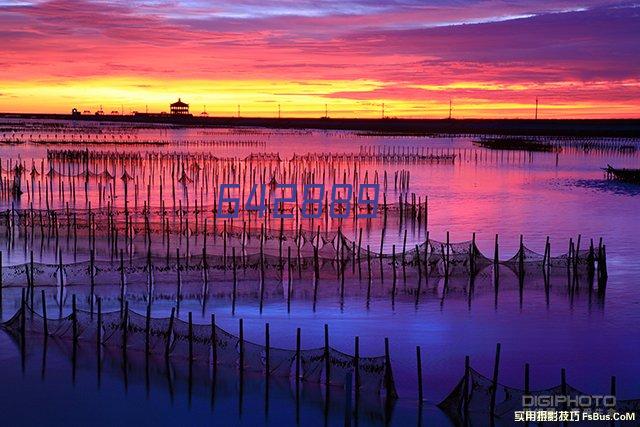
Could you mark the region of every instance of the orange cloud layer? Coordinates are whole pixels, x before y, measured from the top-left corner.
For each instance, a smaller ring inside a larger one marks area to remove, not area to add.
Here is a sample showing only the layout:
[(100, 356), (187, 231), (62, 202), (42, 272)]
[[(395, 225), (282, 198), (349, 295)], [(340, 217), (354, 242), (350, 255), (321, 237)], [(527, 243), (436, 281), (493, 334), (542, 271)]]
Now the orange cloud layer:
[(292, 7), (289, 2), (268, 1), (258, 5), (249, 0), (221, 2), (214, 8), (198, 2), (97, 2), (81, 0), (26, 1), (17, 6), (0, 6), (0, 112), (68, 112), (71, 108), (136, 111), (167, 111), (169, 103), (179, 96), (191, 104), (194, 114), (206, 109), (210, 115), (235, 115), (239, 103), (244, 116), (274, 116), (280, 104), (282, 115), (316, 117), (323, 114), (327, 103), (332, 117), (380, 117), (384, 102), (386, 115), (401, 117), (446, 117), (452, 99), (454, 117), (532, 117), (537, 97), (540, 101), (540, 118), (637, 117), (640, 104), (640, 7), (610, 1), (590, 1), (579, 5), (569, 1), (537, 3), (533, 6), (498, 0), (491, 2), (439, 2), (437, 6), (407, 6), (404, 2), (352, 0), (344, 4), (301, 2)]

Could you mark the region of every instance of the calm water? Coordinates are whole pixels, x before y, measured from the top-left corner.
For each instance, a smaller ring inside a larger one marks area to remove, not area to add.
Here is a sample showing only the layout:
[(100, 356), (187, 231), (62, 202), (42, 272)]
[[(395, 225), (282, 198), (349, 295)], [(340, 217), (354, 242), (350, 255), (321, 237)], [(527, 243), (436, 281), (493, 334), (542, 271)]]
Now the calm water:
[[(122, 151), (199, 152), (242, 157), (254, 152), (278, 153), (283, 160), (304, 153), (353, 152), (374, 147), (418, 148), (458, 154), (455, 164), (380, 164), (367, 167), (392, 176), (399, 170), (410, 171), (410, 191), (428, 199), (430, 237), (442, 241), (449, 230), (452, 241), (468, 240), (475, 231), (480, 251), (491, 257), (495, 233), (500, 236), (500, 258), (506, 259), (517, 251), (520, 233), (528, 247), (543, 253), (545, 237), (550, 236), (553, 255), (566, 252), (569, 238), (603, 239), (607, 246), (609, 280), (602, 300), (583, 287), (577, 294), (568, 293), (566, 280), (552, 279), (549, 297), (540, 283), (527, 282), (521, 294), (516, 281), (507, 279), (496, 296), (490, 283), (479, 284), (471, 297), (459, 289), (443, 298), (438, 284), (416, 304), (414, 297), (400, 292), (393, 302), (383, 296), (376, 296), (368, 303), (357, 289), (342, 299), (328, 292), (314, 305), (306, 293), (295, 294), (289, 312), (284, 298), (268, 298), (261, 313), (255, 298), (241, 297), (233, 315), (228, 299), (214, 299), (204, 312), (197, 301), (184, 301), (180, 313), (195, 312), (197, 322), (206, 322), (213, 311), (222, 327), (235, 334), (239, 317), (245, 320), (245, 338), (262, 343), (265, 322), (270, 324), (272, 346), (294, 348), (296, 327), (302, 328), (303, 347), (317, 347), (323, 344), (323, 324), (329, 324), (332, 347), (352, 354), (354, 335), (360, 337), (362, 355), (384, 354), (383, 339), (389, 337), (395, 378), (400, 397), (393, 414), (393, 425), (417, 422), (415, 345), (422, 346), (426, 405), (422, 416), (440, 426), (447, 418), (430, 404), (439, 402), (463, 375), (465, 354), (470, 356), (472, 367), (486, 375), (491, 375), (496, 342), (502, 344), (500, 383), (522, 388), (524, 363), (531, 364), (531, 389), (553, 386), (560, 382), (560, 368), (567, 368), (568, 383), (589, 393), (607, 392), (611, 374), (617, 377), (619, 399), (640, 398), (638, 352), (640, 348), (640, 297), (637, 291), (640, 281), (638, 213), (640, 209), (640, 187), (605, 180), (601, 167), (640, 167), (640, 155), (596, 150), (587, 153), (568, 148), (559, 153), (497, 152), (475, 147), (471, 138), (442, 138), (361, 136), (351, 132), (183, 129), (115, 129), (122, 134), (130, 133), (140, 140), (172, 140), (172, 145), (151, 147), (102, 145), (97, 149)], [(122, 415), (139, 424), (207, 424), (217, 419), (245, 425), (295, 423), (295, 397), (289, 383), (273, 390), (266, 416), (263, 387), (246, 385), (243, 403), (239, 403), (237, 383), (233, 378), (217, 387), (216, 402), (212, 407), (210, 386), (189, 393), (183, 380), (178, 379), (172, 395), (161, 374), (145, 388), (144, 365), (133, 367), (129, 384), (125, 391), (122, 369), (105, 369), (98, 387), (94, 360), (78, 366), (73, 380), (71, 364), (64, 349), (49, 348), (44, 375), (41, 353), (27, 356), (22, 374), (19, 348), (5, 333), (0, 333), (0, 368), (2, 372), (4, 412), (11, 416), (28, 413), (23, 425), (52, 424), (51, 413), (72, 414), (71, 424), (100, 421), (103, 425), (114, 424)], [(310, 391), (301, 401), (300, 423), (316, 425), (324, 423), (322, 393)], [(4, 169), (9, 158), (46, 159), (46, 145), (0, 145)], [(3, 315), (6, 320), (19, 305), (16, 293), (3, 301)], [(341, 398), (328, 416), (328, 424), (342, 423), (343, 411)], [(388, 230), (387, 245), (402, 243), (402, 231)], [(409, 228), (409, 243), (424, 241), (424, 232)], [(379, 229), (368, 230), (365, 239), (379, 243)], [(24, 253), (12, 252), (9, 263), (25, 262)], [(224, 141), (248, 141), (254, 146), (224, 146)], [(360, 418), (362, 424), (379, 424), (382, 420), (374, 416)], [(28, 411), (32, 402), (43, 402), (45, 411)], [(157, 304), (155, 315), (168, 314), (169, 305)], [(132, 308), (144, 313), (144, 305), (132, 303)], [(94, 134), (96, 129), (79, 129), (79, 133)]]

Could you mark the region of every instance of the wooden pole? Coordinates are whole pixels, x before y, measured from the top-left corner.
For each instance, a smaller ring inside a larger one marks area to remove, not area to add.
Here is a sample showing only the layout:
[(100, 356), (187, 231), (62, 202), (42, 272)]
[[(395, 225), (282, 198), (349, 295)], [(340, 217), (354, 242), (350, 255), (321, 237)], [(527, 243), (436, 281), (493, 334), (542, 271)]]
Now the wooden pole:
[(151, 306), (150, 301), (149, 301), (146, 308), (145, 330), (145, 355), (149, 354), (150, 346), (150, 332), (151, 310)]
[(178, 307), (178, 312), (181, 298), (181, 273), (180, 252), (179, 247), (177, 247), (176, 250), (176, 259), (177, 281), (177, 288), (176, 303), (176, 307)]
[(62, 312), (64, 297), (64, 278), (63, 269), (62, 254), (61, 249), (58, 253), (59, 259), (59, 265), (58, 269), (59, 275), (60, 292), (59, 311), (59, 317), (62, 317)]
[(124, 314), (122, 318), (123, 338), (123, 353), (126, 355), (127, 344), (128, 340), (128, 315), (129, 317), (128, 310), (128, 302), (129, 301), (125, 302)]
[(165, 350), (165, 358), (169, 359), (168, 358), (170, 353), (171, 347), (171, 335), (173, 330), (173, 326), (175, 314), (175, 307), (172, 307), (170, 316), (169, 320), (169, 324), (167, 334), (167, 338)]
[(211, 332), (212, 352), (212, 356), (214, 369), (216, 369), (217, 363), (217, 345), (216, 322), (215, 315), (213, 312), (211, 315)]
[(97, 319), (97, 325), (96, 344), (98, 356), (98, 361), (100, 358), (100, 351), (102, 340), (102, 309), (101, 298), (97, 298), (97, 312), (98, 310)]
[(396, 298), (395, 297), (396, 289), (397, 278), (396, 277), (396, 258), (395, 245), (396, 244), (392, 245), (392, 270), (393, 274), (392, 291), (392, 299)]
[(24, 287), (21, 291), (21, 298), (20, 309), (21, 313), (20, 322), (20, 334), (21, 338), (20, 342), (22, 355), (24, 358), (24, 352), (26, 344), (26, 299), (25, 290)]
[(519, 275), (521, 278), (524, 274), (524, 252), (523, 235), (520, 235), (518, 258), (519, 265), (518, 269)]
[(93, 317), (94, 305), (95, 280), (95, 253), (93, 249), (90, 249), (90, 264), (89, 268), (90, 280), (90, 306), (91, 318)]
[(74, 347), (77, 343), (78, 339), (78, 332), (77, 315), (76, 296), (74, 293), (72, 296), (72, 327), (73, 341)]
[(119, 266), (120, 270), (120, 306), (121, 316), (124, 307), (125, 299), (125, 274), (124, 269), (123, 254), (121, 250), (120, 255), (120, 262)]
[(476, 238), (476, 234), (474, 231), (472, 234), (472, 240), (470, 249), (469, 254), (469, 265), (470, 275), (473, 277), (475, 274), (475, 257), (476, 241), (475, 243)]
[(292, 282), (292, 278), (291, 255), (291, 248), (290, 245), (287, 249), (287, 256), (288, 260), (287, 265), (288, 265), (287, 284), (287, 312), (289, 313), (291, 308), (291, 304)]
[[(236, 263), (235, 246), (232, 248), (233, 266), (233, 284), (232, 305), (232, 314), (235, 314), (235, 310), (237, 295), (237, 267)], [(262, 304), (262, 298), (261, 300), (261, 306)]]
[(34, 305), (34, 295), (35, 291), (34, 274), (34, 263), (33, 252), (31, 249), (30, 254), (30, 268), (29, 273), (28, 273), (30, 277), (29, 284), (31, 288), (30, 292), (27, 293), (30, 295), (31, 301), (31, 306), (33, 309)]
[(497, 306), (497, 300), (499, 281), (499, 251), (498, 234), (496, 234), (495, 237), (494, 255), (493, 268), (494, 273), (493, 275), (494, 281), (495, 299), (495, 303)]
[[(567, 393), (566, 371), (565, 368), (561, 368), (561, 395), (566, 397)], [(567, 408), (567, 404), (565, 402), (562, 406), (563, 410)]]
[(45, 293), (44, 289), (42, 290), (41, 291), (42, 304), (43, 322), (43, 332), (45, 339), (48, 337), (48, 330), (47, 317), (46, 304)]
[(611, 376), (610, 389), (610, 393), (612, 396), (616, 396), (616, 376)]
[(390, 357), (389, 340), (386, 336), (384, 340), (385, 354), (385, 374), (384, 385), (385, 387), (387, 400), (393, 397), (397, 397), (393, 383), (391, 363)]
[(193, 362), (193, 330), (192, 311), (188, 312), (188, 346), (189, 362)]

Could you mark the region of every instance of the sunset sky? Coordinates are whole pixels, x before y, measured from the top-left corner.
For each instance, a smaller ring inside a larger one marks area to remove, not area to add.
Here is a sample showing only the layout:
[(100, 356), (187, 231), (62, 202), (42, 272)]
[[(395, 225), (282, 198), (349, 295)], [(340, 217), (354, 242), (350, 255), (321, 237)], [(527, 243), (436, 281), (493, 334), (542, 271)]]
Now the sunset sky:
[(167, 112), (169, 103), (181, 97), (197, 115), (205, 108), (210, 115), (235, 115), (239, 103), (243, 116), (275, 116), (280, 103), (283, 116), (322, 117), (326, 103), (331, 117), (380, 117), (382, 102), (388, 116), (441, 118), (448, 116), (449, 98), (453, 103), (453, 117), (533, 117), (536, 96), (540, 101), (540, 118), (640, 117), (640, 4), (616, 1), (542, 0), (529, 2), (516, 0), (388, 0), (298, 0), (148, 0), (96, 1), (74, 0), (0, 0), (0, 112), (68, 112), (73, 108), (95, 111), (101, 104), (104, 110)]

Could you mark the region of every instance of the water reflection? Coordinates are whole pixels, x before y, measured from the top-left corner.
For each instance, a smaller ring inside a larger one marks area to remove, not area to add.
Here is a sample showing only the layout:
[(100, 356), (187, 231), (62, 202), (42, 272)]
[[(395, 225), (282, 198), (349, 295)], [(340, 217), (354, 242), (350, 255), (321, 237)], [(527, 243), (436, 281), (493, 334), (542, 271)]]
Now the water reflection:
[(611, 180), (601, 179), (603, 180), (587, 180), (583, 179), (573, 181), (569, 180), (565, 182), (565, 185), (573, 186), (595, 190), (595, 191), (610, 192), (614, 194), (625, 196), (640, 196), (640, 185)]
[[(157, 425), (209, 423), (208, 420), (222, 420), (233, 425), (343, 425), (347, 416), (354, 425), (404, 425), (417, 422), (418, 408), (394, 403), (370, 394), (348, 396), (342, 388), (323, 386), (302, 381), (297, 382), (271, 376), (267, 381), (264, 376), (250, 371), (239, 375), (236, 369), (219, 366), (209, 366), (185, 360), (167, 360), (135, 351), (125, 351), (104, 347), (98, 353), (93, 345), (50, 338), (29, 338), (21, 350), (17, 339), (1, 333), (0, 340), (4, 345), (2, 371), (10, 382), (15, 373), (15, 364), (21, 359), (23, 381), (32, 381), (34, 387), (30, 391), (19, 388), (4, 396), (4, 420), (39, 422), (48, 425), (56, 424), (50, 414), (60, 409), (65, 409), (65, 424), (74, 424), (87, 418), (92, 418), (91, 425), (113, 425), (113, 420), (120, 419), (128, 424), (144, 419)], [(431, 404), (426, 406), (431, 418), (440, 425), (448, 425), (447, 417)], [(39, 411), (24, 412), (25, 402), (38, 402)], [(83, 402), (96, 402), (88, 408), (83, 407)]]

